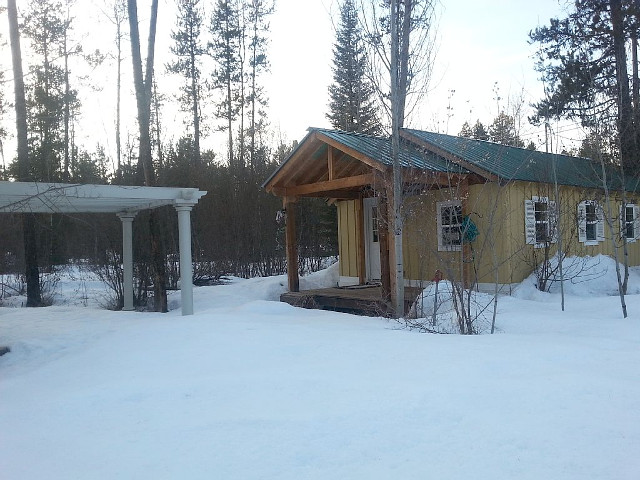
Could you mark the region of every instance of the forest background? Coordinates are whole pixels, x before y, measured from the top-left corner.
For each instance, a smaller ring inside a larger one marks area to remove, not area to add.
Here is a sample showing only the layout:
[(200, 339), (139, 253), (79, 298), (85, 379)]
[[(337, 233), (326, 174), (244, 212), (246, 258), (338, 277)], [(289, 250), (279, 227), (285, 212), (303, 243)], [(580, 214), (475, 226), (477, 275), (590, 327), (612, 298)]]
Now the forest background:
[[(245, 276), (276, 274), (284, 270), (282, 226), (275, 217), (281, 206), (279, 200), (264, 193), (259, 186), (297, 144), (288, 137), (299, 138), (309, 124), (340, 126), (331, 120), (330, 84), (335, 85), (336, 42), (342, 19), (338, 4), (318, 2), (292, 2), (248, 1), (166, 1), (160, 3), (151, 115), (153, 159), (159, 186), (196, 186), (209, 192), (194, 213), (194, 250), (196, 254), (196, 280), (208, 281), (229, 273)], [(92, 183), (135, 184), (138, 149), (125, 2), (32, 0), (20, 4), (33, 174), (38, 180)], [(407, 124), (430, 130), (469, 134), (468, 126), (485, 122), (487, 134), (496, 122), (505, 122), (510, 135), (533, 148), (541, 147), (544, 135), (526, 122), (528, 105), (542, 96), (535, 80), (533, 53), (536, 49), (528, 44), (528, 31), (561, 9), (560, 1), (549, 1), (530, 12), (529, 27), (517, 33), (517, 54), (502, 54), (489, 47), (479, 51), (486, 38), (506, 45), (516, 22), (508, 22), (508, 9), (491, 1), (475, 7), (471, 4), (442, 8), (438, 4), (433, 40), (437, 51), (421, 101)], [(38, 262), (50, 271), (58, 264), (80, 259), (103, 265), (118, 263), (120, 232), (117, 218), (50, 216), (38, 218)], [(304, 201), (299, 212), (301, 269), (317, 269), (325, 257), (336, 255), (335, 212), (321, 201)], [(8, 66), (2, 70), (3, 179), (16, 178), (10, 108), (11, 86)], [(20, 218), (8, 218), (0, 238), (5, 253), (0, 259), (1, 269), (19, 271), (21, 263)], [(136, 236), (140, 302), (148, 286), (144, 272), (148, 264), (144, 221), (137, 220)], [(520, 66), (521, 82), (509, 83), (505, 93), (497, 79), (488, 84), (486, 78), (503, 74), (509, 61)], [(162, 216), (167, 252), (178, 251), (172, 215)], [(148, 18), (148, 6), (141, 3), (139, 10), (143, 39)], [(570, 146), (583, 132), (557, 136)], [(499, 36), (489, 21), (501, 12)], [(470, 20), (485, 34), (471, 38)], [(513, 18), (525, 18), (521, 8), (514, 8)], [(175, 286), (176, 277), (169, 275), (169, 287)], [(190, 53), (196, 69), (187, 65)], [(379, 118), (381, 133), (388, 126)]]

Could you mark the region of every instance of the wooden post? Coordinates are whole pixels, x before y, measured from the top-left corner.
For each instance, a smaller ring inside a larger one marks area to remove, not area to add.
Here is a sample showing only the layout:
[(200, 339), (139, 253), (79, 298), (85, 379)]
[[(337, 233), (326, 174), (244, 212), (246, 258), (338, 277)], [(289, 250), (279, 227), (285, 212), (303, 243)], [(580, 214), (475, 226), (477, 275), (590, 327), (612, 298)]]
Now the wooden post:
[(356, 238), (358, 243), (357, 258), (357, 268), (359, 280), (359, 284), (362, 285), (366, 283), (366, 269), (365, 230), (364, 207), (362, 195), (361, 194), (356, 202)]
[(298, 261), (298, 254), (296, 228), (296, 214), (295, 203), (297, 199), (294, 197), (284, 197), (283, 201), (283, 205), (286, 212), (286, 230), (285, 234), (286, 246), (287, 274), (288, 274), (288, 288), (290, 292), (299, 292)]

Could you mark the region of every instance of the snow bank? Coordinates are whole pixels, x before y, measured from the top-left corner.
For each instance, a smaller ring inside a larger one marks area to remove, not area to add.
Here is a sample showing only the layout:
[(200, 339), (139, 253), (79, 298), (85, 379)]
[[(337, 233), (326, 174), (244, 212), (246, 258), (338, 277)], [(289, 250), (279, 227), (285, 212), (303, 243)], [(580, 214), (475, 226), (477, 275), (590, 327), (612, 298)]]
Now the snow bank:
[[(611, 296), (618, 295), (618, 285), (614, 259), (604, 255), (598, 255), (593, 257), (589, 256), (583, 257), (569, 256), (563, 260), (564, 290), (565, 294), (580, 297), (587, 297), (607, 295)], [(540, 291), (536, 288), (536, 274), (533, 273), (514, 289), (513, 296), (518, 298), (535, 300), (547, 298), (548, 294)], [(627, 294), (640, 294), (640, 267), (631, 267), (630, 271)], [(560, 278), (558, 273), (551, 281), (549, 293), (560, 294)], [(557, 268), (559, 257), (555, 256), (550, 260), (553, 269)], [(620, 265), (621, 275), (624, 271), (624, 265)]]
[[(0, 422), (3, 432), (0, 465), (3, 479), (79, 478), (97, 480), (118, 478), (189, 479), (401, 479), (636, 480), (640, 471), (640, 385), (637, 372), (640, 361), (640, 295), (628, 295), (629, 319), (621, 319), (618, 299), (608, 295), (567, 296), (567, 311), (560, 312), (557, 294), (542, 294), (535, 302), (517, 297), (500, 297), (497, 323), (501, 335), (426, 335), (402, 328), (390, 320), (299, 308), (275, 301), (286, 288), (286, 276), (231, 280), (229, 284), (194, 289), (195, 316), (182, 317), (177, 309), (167, 314), (107, 311), (69, 299), (54, 307), (34, 309), (0, 307), (0, 343), (10, 345), (12, 352), (0, 358)], [(336, 267), (301, 279), (306, 288), (332, 285), (338, 273)], [(60, 280), (61, 293), (86, 296), (68, 275)], [(170, 301), (179, 306), (179, 292), (171, 292)], [(428, 296), (421, 314), (430, 314)]]

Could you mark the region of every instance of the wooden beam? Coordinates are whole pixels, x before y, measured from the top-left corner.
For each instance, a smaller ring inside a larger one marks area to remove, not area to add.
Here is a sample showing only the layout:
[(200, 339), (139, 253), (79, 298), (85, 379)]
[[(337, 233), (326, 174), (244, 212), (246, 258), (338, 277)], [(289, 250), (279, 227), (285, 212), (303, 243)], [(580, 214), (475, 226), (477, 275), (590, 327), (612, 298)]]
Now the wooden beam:
[(329, 181), (334, 180), (335, 159), (334, 156), (334, 148), (330, 145), (328, 145), (327, 150), (328, 150), (327, 154), (328, 168), (328, 179)]
[(383, 170), (387, 167), (381, 163), (373, 159), (352, 148), (346, 146), (334, 140), (326, 135), (316, 131), (318, 138), (327, 144), (332, 146), (343, 152), (344, 152), (368, 165), (373, 168), (377, 170)]
[(319, 182), (308, 184), (299, 185), (291, 187), (287, 187), (283, 189), (286, 196), (300, 196), (309, 195), (315, 193), (319, 193), (352, 188), (370, 185), (373, 181), (373, 174), (363, 174), (354, 176)]
[(288, 286), (289, 292), (299, 292), (298, 260), (298, 254), (296, 228), (296, 217), (295, 198), (289, 197), (284, 197), (283, 203), (286, 213), (286, 228), (285, 233)]

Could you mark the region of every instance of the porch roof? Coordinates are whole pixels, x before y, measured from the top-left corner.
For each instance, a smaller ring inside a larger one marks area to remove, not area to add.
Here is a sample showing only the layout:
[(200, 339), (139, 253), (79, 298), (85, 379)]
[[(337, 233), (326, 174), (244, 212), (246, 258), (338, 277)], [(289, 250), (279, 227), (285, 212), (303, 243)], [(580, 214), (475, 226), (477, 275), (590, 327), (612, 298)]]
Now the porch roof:
[[(348, 197), (348, 193), (373, 184), (375, 180), (373, 172), (388, 173), (392, 165), (391, 140), (387, 137), (381, 137), (329, 129), (311, 128), (305, 137), (262, 185), (266, 190), (282, 196), (289, 195), (298, 195)], [(451, 173), (463, 175), (471, 173), (468, 169), (438, 154), (401, 139), (400, 152), (400, 164), (408, 170), (415, 170), (444, 175)]]

